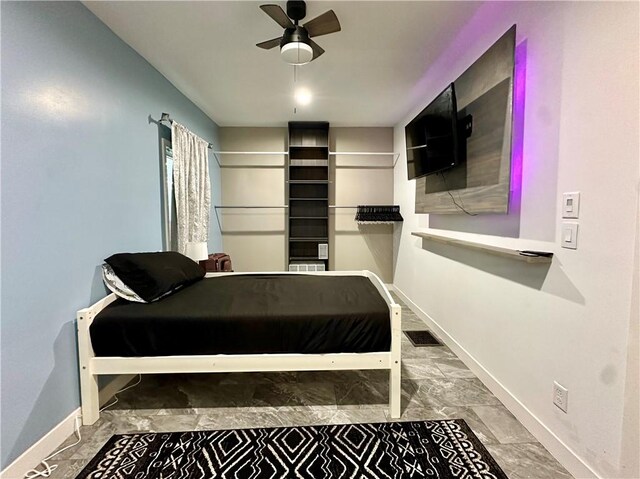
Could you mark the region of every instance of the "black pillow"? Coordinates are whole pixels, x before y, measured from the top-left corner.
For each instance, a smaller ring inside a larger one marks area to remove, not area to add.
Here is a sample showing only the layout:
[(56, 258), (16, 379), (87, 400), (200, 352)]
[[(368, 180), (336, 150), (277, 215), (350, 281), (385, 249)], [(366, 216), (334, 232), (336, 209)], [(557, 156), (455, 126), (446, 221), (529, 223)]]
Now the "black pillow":
[(105, 261), (122, 281), (145, 301), (150, 302), (157, 300), (203, 278), (206, 272), (200, 265), (189, 258), (177, 252), (149, 252), (147, 253), (121, 253), (110, 256)]

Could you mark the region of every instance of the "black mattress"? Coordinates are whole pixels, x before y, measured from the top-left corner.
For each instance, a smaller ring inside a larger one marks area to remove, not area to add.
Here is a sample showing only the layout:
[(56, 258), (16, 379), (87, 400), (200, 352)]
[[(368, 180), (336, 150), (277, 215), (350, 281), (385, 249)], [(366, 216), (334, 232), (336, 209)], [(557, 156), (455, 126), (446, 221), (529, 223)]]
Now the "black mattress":
[(389, 351), (391, 334), (388, 305), (368, 278), (359, 276), (251, 275), (231, 275), (215, 278), (206, 278), (156, 302), (145, 304), (118, 299), (98, 314), (90, 327), (90, 336), (96, 356), (119, 356), (128, 357), (151, 356), (273, 353), (333, 353)]

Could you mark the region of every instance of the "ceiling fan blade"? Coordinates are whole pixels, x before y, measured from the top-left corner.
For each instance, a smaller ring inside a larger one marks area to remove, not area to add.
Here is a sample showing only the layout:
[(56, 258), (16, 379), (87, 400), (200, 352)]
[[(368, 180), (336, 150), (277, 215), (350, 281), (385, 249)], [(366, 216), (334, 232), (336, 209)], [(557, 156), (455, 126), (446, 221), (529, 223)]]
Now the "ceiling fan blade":
[(320, 56), (325, 52), (317, 43), (312, 40), (309, 40), (309, 44), (312, 48), (313, 52), (313, 56), (312, 60), (314, 60)]
[(337, 17), (333, 10), (329, 10), (323, 14), (311, 20), (303, 25), (306, 30), (307, 30), (309, 37), (314, 37), (328, 34), (340, 31), (341, 27)]
[(278, 37), (273, 39), (256, 44), (256, 46), (267, 50), (275, 47), (280, 45), (282, 37)]
[(295, 28), (295, 25), (291, 21), (284, 11), (279, 5), (271, 4), (267, 4), (265, 5), (261, 5), (260, 8), (275, 21), (284, 28)]

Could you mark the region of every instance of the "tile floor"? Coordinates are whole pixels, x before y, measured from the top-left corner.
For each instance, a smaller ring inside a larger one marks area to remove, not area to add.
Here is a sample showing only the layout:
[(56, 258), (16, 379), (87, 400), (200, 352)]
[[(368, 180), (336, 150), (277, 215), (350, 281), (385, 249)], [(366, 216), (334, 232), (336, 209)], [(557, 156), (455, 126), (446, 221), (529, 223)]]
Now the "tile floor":
[[(334, 371), (329, 372), (163, 375), (144, 376), (138, 386), (121, 394), (119, 403), (102, 413), (97, 424), (81, 428), (82, 442), (57, 457), (58, 468), (51, 477), (55, 479), (73, 478), (113, 434), (143, 431), (175, 431), (388, 421), (388, 377), (385, 371)], [(572, 477), (465, 366), (446, 346), (415, 348), (403, 335), (403, 414), (401, 420), (419, 420), (463, 417), (511, 479), (563, 479)], [(425, 329), (423, 322), (403, 305), (403, 330)], [(74, 443), (76, 437), (70, 437), (63, 445)]]

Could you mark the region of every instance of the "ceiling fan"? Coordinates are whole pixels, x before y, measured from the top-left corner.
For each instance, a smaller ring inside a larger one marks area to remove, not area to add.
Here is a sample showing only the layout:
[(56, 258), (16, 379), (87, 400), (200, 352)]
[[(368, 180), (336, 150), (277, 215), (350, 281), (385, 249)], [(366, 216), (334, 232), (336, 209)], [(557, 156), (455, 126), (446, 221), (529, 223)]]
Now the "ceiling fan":
[(259, 7), (285, 30), (281, 37), (259, 43), (255, 46), (265, 49), (270, 49), (280, 45), (280, 54), (285, 62), (295, 65), (301, 65), (314, 60), (324, 53), (323, 49), (310, 38), (341, 31), (341, 27), (337, 17), (332, 9), (300, 26), (298, 22), (306, 16), (306, 1), (294, 0), (289, 0), (286, 5), (287, 13), (279, 5), (271, 4), (263, 5)]

